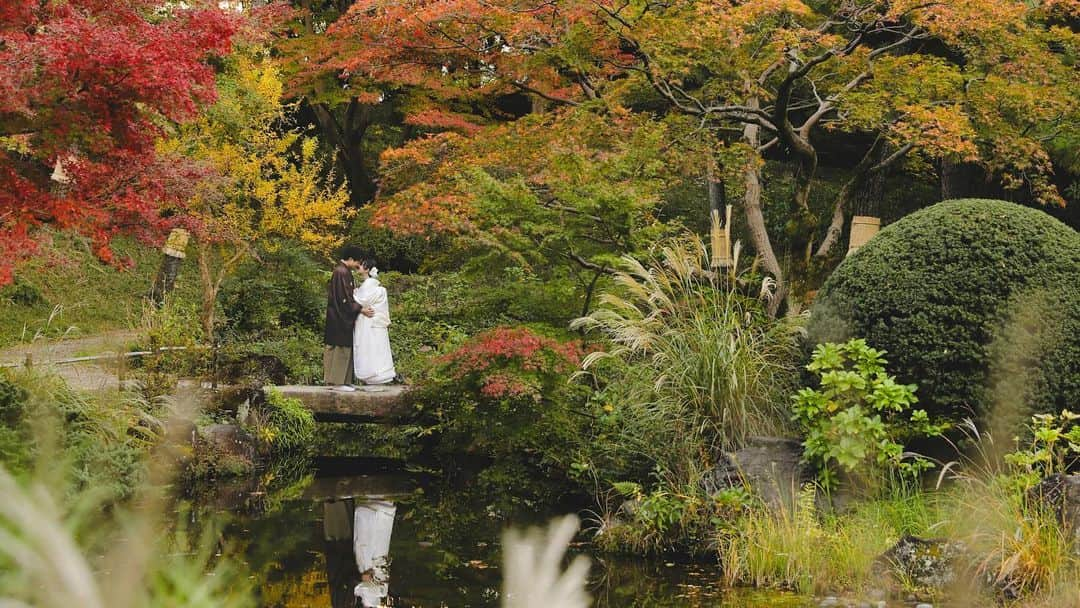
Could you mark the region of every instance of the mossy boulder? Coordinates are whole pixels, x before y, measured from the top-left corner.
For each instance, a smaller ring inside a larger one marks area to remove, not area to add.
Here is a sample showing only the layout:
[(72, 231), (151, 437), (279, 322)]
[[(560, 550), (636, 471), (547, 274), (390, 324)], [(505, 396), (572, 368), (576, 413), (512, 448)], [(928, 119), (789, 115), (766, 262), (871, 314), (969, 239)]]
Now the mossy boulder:
[(890, 225), (842, 263), (823, 285), (812, 311), (809, 334), (812, 344), (862, 336), (874, 347), (888, 351), (888, 369), (902, 381), (917, 383), (920, 405), (932, 414), (957, 420), (967, 416), (986, 416), (993, 408), (997, 417), (1019, 422), (1032, 412), (1047, 412), (1080, 405), (1080, 233), (1040, 211), (1003, 201), (966, 199), (942, 202), (914, 213)]
[(254, 470), (257, 460), (255, 437), (236, 424), (210, 424), (197, 428), (193, 436), (193, 456), (188, 465), (189, 472), (196, 478), (225, 477), (242, 476), (250, 473)]

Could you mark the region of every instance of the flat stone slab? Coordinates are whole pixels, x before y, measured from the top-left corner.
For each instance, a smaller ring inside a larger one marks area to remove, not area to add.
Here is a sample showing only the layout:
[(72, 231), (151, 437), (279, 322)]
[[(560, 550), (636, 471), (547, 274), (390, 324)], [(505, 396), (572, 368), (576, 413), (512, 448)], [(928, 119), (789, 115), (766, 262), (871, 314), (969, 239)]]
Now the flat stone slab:
[(408, 495), (417, 487), (417, 482), (409, 476), (400, 474), (377, 474), (373, 475), (358, 475), (342, 477), (316, 477), (304, 491), (303, 498), (322, 501), (322, 500), (367, 497), (371, 498)]
[(264, 387), (264, 390), (276, 389), (284, 396), (300, 400), (318, 419), (331, 420), (348, 420), (390, 422), (407, 420), (414, 412), (413, 403), (410, 397), (411, 387), (407, 385), (387, 385), (358, 387), (354, 392), (336, 391), (324, 386), (288, 385)]

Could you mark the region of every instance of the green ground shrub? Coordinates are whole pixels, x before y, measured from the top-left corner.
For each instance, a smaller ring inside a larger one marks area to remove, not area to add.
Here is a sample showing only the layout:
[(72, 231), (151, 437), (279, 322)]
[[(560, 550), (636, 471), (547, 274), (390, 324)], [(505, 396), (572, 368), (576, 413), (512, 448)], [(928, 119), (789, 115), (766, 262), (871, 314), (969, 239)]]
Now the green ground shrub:
[(12, 304), (27, 307), (44, 306), (48, 306), (48, 302), (42, 295), (38, 288), (21, 280), (15, 282), (0, 289), (0, 299), (4, 299), (9, 300)]
[(889, 351), (890, 367), (901, 382), (918, 384), (920, 403), (932, 417), (958, 418), (986, 414), (997, 404), (1015, 410), (1021, 420), (1030, 411), (1055, 412), (1080, 402), (1080, 234), (1040, 211), (1001, 201), (967, 199), (943, 202), (910, 215), (890, 225), (842, 263), (824, 285), (814, 305), (809, 331), (811, 342), (842, 341), (851, 336), (863, 336), (872, 347)]
[(303, 327), (313, 331), (322, 329), (325, 311), (325, 288), (332, 265), (317, 260), (306, 250), (297, 244), (286, 241), (279, 241), (260, 251), (257, 258), (244, 263), (223, 283), (219, 298), (222, 308), (225, 333), (235, 335), (255, 335), (282, 328)]
[(804, 437), (804, 459), (818, 467), (823, 484), (827, 487), (833, 486), (837, 470), (852, 475), (866, 475), (867, 481), (877, 485), (891, 472), (917, 480), (920, 473), (931, 466), (931, 461), (917, 455), (912, 457), (904, 452), (904, 443), (909, 439), (926, 436), (939, 436), (945, 428), (931, 423), (925, 410), (911, 408), (917, 401), (915, 385), (902, 385), (885, 372), (885, 353), (869, 347), (863, 339), (853, 339), (843, 344), (819, 344), (807, 369), (819, 377), (819, 387), (800, 389), (793, 398), (793, 420), (798, 423)]
[(298, 399), (286, 397), (276, 390), (268, 390), (264, 401), (252, 415), (254, 435), (263, 444), (265, 449), (272, 453), (286, 452), (305, 449), (312, 444), (315, 432), (315, 422), (312, 414)]
[(131, 496), (145, 472), (145, 456), (164, 432), (160, 408), (134, 392), (85, 394), (70, 389), (61, 377), (35, 370), (0, 371), (0, 465), (17, 475), (30, 472), (32, 464), (47, 461), (63, 469), (65, 477), (56, 480), (58, 491), (74, 494), (90, 490), (103, 502), (116, 502)]
[[(0, 347), (41, 338), (52, 338), (93, 334), (104, 331), (138, 327), (144, 308), (144, 296), (148, 293), (164, 256), (159, 250), (126, 238), (116, 239), (114, 249), (117, 259), (131, 261), (131, 266), (121, 270), (101, 263), (92, 253), (85, 239), (65, 233), (44, 231), (42, 250), (49, 254), (36, 257), (16, 269), (16, 283), (0, 289)], [(199, 293), (198, 273), (193, 258), (189, 257), (183, 264), (170, 300), (198, 303)]]

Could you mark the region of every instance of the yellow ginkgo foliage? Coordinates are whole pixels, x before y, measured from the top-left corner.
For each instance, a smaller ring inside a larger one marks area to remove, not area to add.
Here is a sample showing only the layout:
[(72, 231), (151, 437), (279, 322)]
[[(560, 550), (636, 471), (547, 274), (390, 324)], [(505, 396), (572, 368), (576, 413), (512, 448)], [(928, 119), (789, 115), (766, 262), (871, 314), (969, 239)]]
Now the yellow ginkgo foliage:
[(318, 252), (328, 252), (340, 244), (340, 234), (353, 210), (347, 208), (348, 194), (344, 187), (333, 185), (326, 162), (318, 156), (318, 142), (290, 127), (282, 100), (283, 83), (277, 66), (265, 53), (249, 49), (230, 55), (218, 80), (219, 100), (196, 120), (179, 127), (171, 137), (159, 143), (164, 152), (179, 153), (206, 163), (215, 175), (199, 185), (187, 209), (197, 228), (198, 261), (203, 289), (202, 325), (207, 338), (213, 335), (215, 302), (222, 283), (241, 261), (256, 254), (259, 246), (270, 247), (278, 239), (293, 239)]

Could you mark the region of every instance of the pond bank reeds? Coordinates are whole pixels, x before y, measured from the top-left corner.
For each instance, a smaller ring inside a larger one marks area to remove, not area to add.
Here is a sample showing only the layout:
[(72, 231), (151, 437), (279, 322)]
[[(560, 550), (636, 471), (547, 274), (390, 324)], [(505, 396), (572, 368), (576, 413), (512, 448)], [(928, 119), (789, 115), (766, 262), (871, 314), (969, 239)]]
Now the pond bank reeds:
[[(572, 328), (595, 331), (613, 344), (609, 350), (592, 353), (584, 359), (583, 367), (603, 386), (601, 395), (619, 417), (618, 440), (607, 445), (649, 458), (670, 488), (693, 487), (702, 473), (712, 467), (711, 455), (740, 446), (750, 436), (783, 434), (790, 427), (786, 398), (796, 382), (797, 339), (800, 335), (801, 318), (769, 319), (761, 298), (742, 277), (709, 271), (709, 251), (699, 238), (690, 238), (665, 244), (644, 264), (631, 257), (623, 258), (623, 269), (615, 275), (613, 288), (601, 295), (600, 304), (590, 315), (573, 321)], [(759, 294), (766, 298), (771, 293), (763, 286)]]
[(214, 559), (218, 539), (211, 525), (195, 539), (189, 538), (184, 516), (171, 513), (163, 496), (178, 457), (172, 451), (186, 433), (187, 404), (150, 404), (134, 393), (83, 394), (70, 390), (59, 378), (35, 371), (9, 375), (1, 382), (20, 389), (14, 392), (19, 416), (4, 422), (21, 429), (29, 466), (15, 473), (0, 465), (0, 583), (0, 604), (7, 606), (135, 608), (161, 606), (241, 608), (254, 605), (246, 580), (233, 565)]

